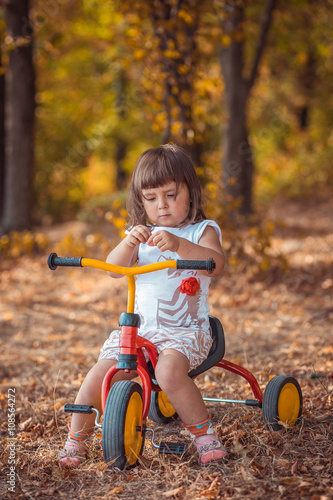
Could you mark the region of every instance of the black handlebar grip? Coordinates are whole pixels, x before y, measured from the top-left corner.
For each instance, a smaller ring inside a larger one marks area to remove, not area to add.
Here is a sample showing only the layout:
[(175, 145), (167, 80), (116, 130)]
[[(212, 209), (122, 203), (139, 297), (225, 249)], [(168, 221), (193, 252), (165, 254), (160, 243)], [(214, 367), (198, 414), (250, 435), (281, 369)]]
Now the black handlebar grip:
[(81, 263), (82, 257), (58, 257), (56, 253), (51, 253), (48, 258), (48, 262), (47, 260), (48, 265), (51, 270), (55, 270), (58, 266), (77, 267), (82, 267)]
[(210, 257), (209, 259), (205, 261), (199, 260), (177, 260), (177, 269), (183, 269), (202, 270), (206, 271), (211, 274), (216, 267), (216, 264), (214, 260)]

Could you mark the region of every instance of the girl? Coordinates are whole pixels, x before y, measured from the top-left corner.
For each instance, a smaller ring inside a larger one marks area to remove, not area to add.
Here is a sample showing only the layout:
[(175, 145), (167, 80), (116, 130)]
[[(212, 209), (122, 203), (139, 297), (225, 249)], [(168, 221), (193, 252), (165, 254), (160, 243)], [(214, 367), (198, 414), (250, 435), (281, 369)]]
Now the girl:
[[(141, 316), (140, 335), (145, 336), (155, 344), (159, 353), (155, 376), (160, 387), (165, 393), (193, 439), (202, 465), (223, 458), (228, 454), (216, 436), (199, 389), (188, 375), (189, 371), (197, 367), (207, 358), (212, 342), (209, 331), (209, 309), (207, 303), (210, 279), (207, 273), (195, 271), (179, 271), (172, 269), (136, 276), (136, 310)], [(132, 227), (126, 232), (126, 236), (110, 253), (106, 261), (121, 266), (143, 265), (160, 261), (182, 259), (205, 260), (212, 256), (217, 265), (212, 275), (217, 276), (222, 273), (225, 263), (224, 254), (221, 245), (221, 231), (215, 222), (205, 218), (201, 200), (201, 187), (192, 162), (184, 150), (171, 144), (147, 150), (142, 154), (137, 163), (132, 177), (129, 194), (128, 210)], [(118, 354), (119, 331), (114, 331), (102, 347), (98, 361), (87, 375), (79, 391), (75, 403), (92, 405), (101, 411), (100, 397), (102, 380), (110, 367), (117, 362)], [(73, 414), (67, 441), (60, 455), (60, 463), (66, 467), (76, 467), (87, 458), (86, 441), (93, 432), (94, 415)], [(136, 375), (117, 372), (112, 382)], [(121, 277), (110, 273), (115, 278)]]

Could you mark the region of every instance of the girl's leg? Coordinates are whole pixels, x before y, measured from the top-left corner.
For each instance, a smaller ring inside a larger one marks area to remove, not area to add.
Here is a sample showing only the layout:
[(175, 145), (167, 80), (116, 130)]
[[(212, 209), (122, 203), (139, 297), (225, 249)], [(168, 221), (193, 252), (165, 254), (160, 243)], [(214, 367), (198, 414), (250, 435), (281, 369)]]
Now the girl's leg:
[(188, 376), (189, 366), (189, 360), (181, 353), (172, 349), (167, 349), (161, 352), (155, 371), (155, 376), (160, 387), (164, 391), (183, 422), (184, 426), (190, 431), (199, 454), (200, 460), (203, 464), (216, 460), (220, 460), (225, 457), (227, 453), (216, 436), (210, 422), (210, 418), (200, 392), (192, 379)]
[(189, 366), (189, 362), (185, 355), (173, 349), (165, 349), (160, 353), (157, 365), (155, 371), (156, 378), (159, 385), (166, 394), (184, 424), (189, 425), (204, 421), (208, 416), (207, 410), (199, 390), (192, 379), (188, 376)]
[[(75, 400), (75, 404), (88, 405), (93, 405), (101, 414), (101, 388), (104, 377), (107, 372), (116, 362), (115, 360), (110, 360), (102, 359), (93, 366), (86, 376), (80, 388)], [(95, 417), (95, 413), (89, 414), (83, 414), (75, 413), (72, 415), (71, 428), (74, 432), (79, 432), (87, 434), (93, 432)]]
[[(86, 442), (94, 430), (95, 414), (94, 412), (91, 414), (85, 414), (73, 413), (68, 435), (68, 438), (64, 447), (60, 453), (60, 462), (62, 466), (71, 468), (76, 467), (82, 463), (87, 457), (87, 451)], [(88, 373), (76, 397), (75, 404), (88, 405), (93, 405), (101, 414), (101, 388), (104, 377), (107, 372), (116, 362), (115, 360), (108, 360), (104, 359), (97, 362)], [(124, 379), (131, 379), (135, 377), (135, 373), (126, 374), (122, 371), (118, 371), (114, 377), (112, 383)]]

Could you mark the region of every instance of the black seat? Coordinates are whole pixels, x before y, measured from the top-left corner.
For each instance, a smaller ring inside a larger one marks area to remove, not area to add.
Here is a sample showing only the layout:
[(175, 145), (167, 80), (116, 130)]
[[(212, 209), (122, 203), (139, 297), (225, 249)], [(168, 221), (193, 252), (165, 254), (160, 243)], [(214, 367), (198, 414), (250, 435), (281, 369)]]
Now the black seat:
[[(188, 375), (193, 378), (215, 366), (217, 363), (223, 359), (225, 352), (225, 344), (224, 331), (221, 322), (217, 318), (213, 316), (209, 316), (210, 332), (213, 342), (210, 350), (208, 356), (205, 361), (196, 368), (190, 371)], [(147, 364), (151, 377), (155, 382), (155, 375), (153, 366), (150, 360)]]
[(213, 339), (213, 343), (211, 347), (210, 351), (206, 360), (193, 370), (189, 371), (189, 376), (192, 378), (197, 376), (202, 373), (208, 370), (214, 366), (223, 359), (225, 352), (225, 344), (224, 331), (221, 322), (217, 318), (213, 316), (209, 316), (210, 328), (210, 332)]

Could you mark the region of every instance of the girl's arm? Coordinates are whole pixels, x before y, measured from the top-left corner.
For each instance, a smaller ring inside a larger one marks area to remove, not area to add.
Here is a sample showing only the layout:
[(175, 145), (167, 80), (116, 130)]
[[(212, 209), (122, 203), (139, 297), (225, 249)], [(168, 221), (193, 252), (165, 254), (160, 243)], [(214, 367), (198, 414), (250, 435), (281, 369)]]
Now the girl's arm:
[[(151, 234), (150, 229), (145, 226), (134, 226), (131, 230), (126, 236), (109, 254), (106, 260), (106, 262), (111, 264), (128, 267), (132, 267), (138, 259), (138, 252), (139, 244), (147, 241)], [(115, 278), (119, 278), (123, 275), (115, 274), (109, 271), (109, 275)]]
[[(163, 251), (169, 250), (173, 252), (177, 252), (180, 257), (185, 260), (206, 260), (210, 257), (213, 258), (216, 264), (216, 268), (210, 276), (218, 276), (222, 274), (225, 266), (225, 256), (219, 240), (218, 234), (212, 226), (207, 226), (198, 244), (193, 243), (183, 238), (174, 235), (164, 230), (157, 232), (148, 239), (147, 244), (153, 246), (158, 246), (162, 252)], [(202, 273), (208, 275), (205, 271)]]

